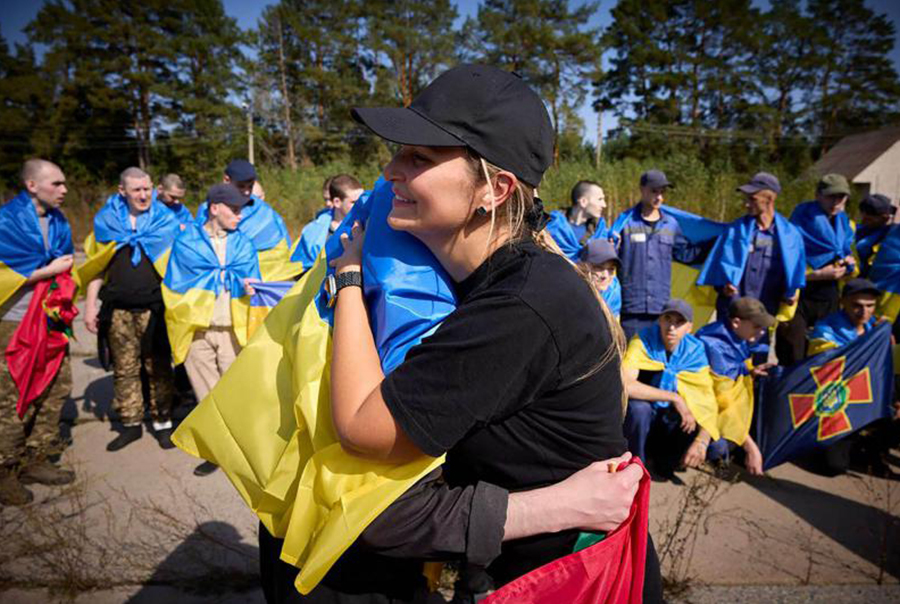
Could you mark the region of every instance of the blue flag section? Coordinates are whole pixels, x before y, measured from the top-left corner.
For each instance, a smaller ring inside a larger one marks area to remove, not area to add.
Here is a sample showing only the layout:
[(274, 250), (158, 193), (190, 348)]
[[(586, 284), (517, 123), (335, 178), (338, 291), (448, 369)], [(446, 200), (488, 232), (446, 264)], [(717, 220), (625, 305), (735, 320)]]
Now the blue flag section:
[(892, 411), (893, 377), (890, 324), (883, 323), (849, 344), (819, 354), (794, 367), (769, 373), (758, 409), (758, 443), (764, 459), (764, 471), (795, 458), (828, 446), (878, 419), (890, 416)]

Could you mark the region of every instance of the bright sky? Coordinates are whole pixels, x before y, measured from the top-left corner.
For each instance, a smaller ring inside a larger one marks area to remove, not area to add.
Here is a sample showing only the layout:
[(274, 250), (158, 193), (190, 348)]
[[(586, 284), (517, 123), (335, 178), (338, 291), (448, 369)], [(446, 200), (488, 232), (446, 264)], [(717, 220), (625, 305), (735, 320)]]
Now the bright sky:
[[(0, 32), (10, 45), (26, 40), (22, 30), (35, 16), (43, 2), (30, 2), (19, 0), (0, 0), (0, 14), (3, 18), (0, 22)], [(272, 1), (247, 0), (223, 0), (226, 12), (236, 18), (240, 27), (246, 29), (256, 26), (256, 22), (264, 7), (276, 3)], [(865, 4), (881, 14), (886, 14), (895, 25), (897, 31), (894, 49), (891, 55), (899, 72), (900, 70), (900, 0), (865, 0)], [(585, 122), (585, 140), (596, 143), (597, 114), (590, 108), (589, 101), (579, 111)], [(600, 7), (591, 22), (590, 26), (605, 28), (610, 24), (610, 9), (615, 5), (615, 1), (601, 0)], [(479, 0), (453, 0), (458, 8), (460, 23), (465, 17), (476, 15)], [(604, 132), (617, 126), (615, 118), (611, 113), (605, 113), (603, 128)], [(768, 6), (768, 0), (753, 0), (759, 6)], [(574, 0), (575, 4), (582, 4), (582, 0)]]

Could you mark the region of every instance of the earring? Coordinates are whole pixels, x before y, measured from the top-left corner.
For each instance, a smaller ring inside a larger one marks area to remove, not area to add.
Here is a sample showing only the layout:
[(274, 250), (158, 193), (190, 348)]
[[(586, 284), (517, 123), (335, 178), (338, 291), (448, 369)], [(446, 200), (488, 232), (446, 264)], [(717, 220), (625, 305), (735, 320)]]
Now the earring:
[(476, 209), (476, 215), (477, 215), (481, 217), (486, 216), (488, 212), (487, 209), (483, 207), (480, 207)]

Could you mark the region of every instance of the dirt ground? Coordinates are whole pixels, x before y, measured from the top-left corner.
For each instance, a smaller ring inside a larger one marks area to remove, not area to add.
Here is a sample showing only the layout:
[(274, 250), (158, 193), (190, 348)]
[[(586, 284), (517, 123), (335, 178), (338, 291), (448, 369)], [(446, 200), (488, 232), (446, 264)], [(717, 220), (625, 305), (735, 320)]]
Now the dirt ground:
[[(176, 449), (163, 451), (148, 433), (138, 442), (112, 455), (104, 447), (115, 435), (110, 419), (112, 377), (96, 364), (94, 339), (78, 322), (73, 350), (73, 397), (64, 411), (64, 430), (73, 440), (62, 461), (78, 473), (76, 485), (63, 488), (35, 487), (36, 502), (25, 508), (0, 510), (0, 602), (43, 602), (56, 600), (82, 602), (260, 602), (255, 519), (221, 472), (198, 479), (191, 471), (200, 462)], [(853, 473), (835, 478), (824, 478), (787, 463), (759, 480), (740, 472), (724, 480), (702, 470), (680, 474), (686, 485), (652, 484), (651, 530), (662, 559), (672, 602), (809, 602), (900, 602), (900, 483)], [(900, 471), (900, 453), (894, 452), (895, 470)]]

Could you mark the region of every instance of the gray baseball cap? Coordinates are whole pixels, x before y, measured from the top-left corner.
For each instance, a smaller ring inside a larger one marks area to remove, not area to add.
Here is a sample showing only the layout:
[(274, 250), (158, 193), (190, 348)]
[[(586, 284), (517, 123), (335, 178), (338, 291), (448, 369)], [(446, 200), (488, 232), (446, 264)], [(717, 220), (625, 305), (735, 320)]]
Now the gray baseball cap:
[(770, 173), (764, 172), (758, 172), (751, 178), (749, 182), (737, 188), (737, 191), (751, 195), (763, 190), (770, 190), (777, 194), (781, 192), (780, 182), (776, 176)]
[(684, 299), (674, 298), (668, 301), (662, 310), (662, 315), (671, 312), (676, 313), (683, 317), (687, 322), (693, 322), (693, 308)]

